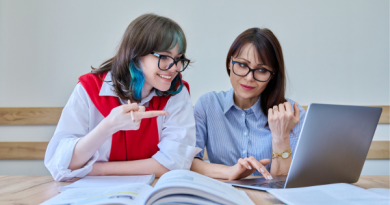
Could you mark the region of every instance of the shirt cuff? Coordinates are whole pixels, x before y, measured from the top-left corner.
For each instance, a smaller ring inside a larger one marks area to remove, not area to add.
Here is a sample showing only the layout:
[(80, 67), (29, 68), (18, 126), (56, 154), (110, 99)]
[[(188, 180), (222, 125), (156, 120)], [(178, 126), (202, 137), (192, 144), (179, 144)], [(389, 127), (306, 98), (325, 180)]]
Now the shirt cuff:
[(92, 172), (93, 165), (99, 157), (99, 153), (97, 150), (91, 158), (86, 164), (86, 165), (78, 169), (72, 171), (68, 168), (70, 164), (73, 154), (74, 149), (76, 144), (81, 138), (67, 138), (61, 140), (53, 157), (49, 166), (54, 168), (54, 170), (49, 170), (56, 181), (64, 181), (72, 179), (75, 177), (81, 178), (87, 175), (91, 170)]
[(201, 151), (202, 149), (174, 141), (168, 140), (162, 140), (158, 145), (158, 146), (160, 150), (154, 155), (152, 157), (165, 167), (170, 170), (183, 169), (189, 170), (192, 164), (195, 155)]

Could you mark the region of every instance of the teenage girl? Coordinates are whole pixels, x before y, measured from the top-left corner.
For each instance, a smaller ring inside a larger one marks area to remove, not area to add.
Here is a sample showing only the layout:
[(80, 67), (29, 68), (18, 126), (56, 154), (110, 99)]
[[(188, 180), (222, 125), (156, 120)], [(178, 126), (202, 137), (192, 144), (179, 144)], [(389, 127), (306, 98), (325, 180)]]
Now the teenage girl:
[(64, 109), (53, 137), (48, 146), (45, 157), (45, 165), (49, 170), (55, 180), (60, 181), (69, 180), (75, 177), (106, 175), (130, 175), (153, 174), (160, 176), (167, 171), (177, 169), (190, 169), (193, 158), (201, 150), (195, 147), (195, 124), (188, 83), (183, 81), (180, 73), (186, 69), (190, 62), (185, 56), (186, 48), (186, 39), (183, 31), (178, 24), (168, 18), (152, 14), (147, 14), (139, 17), (130, 23), (124, 34), (119, 48), (115, 56), (105, 62), (99, 68), (92, 68), (91, 73), (81, 76), (77, 85)]

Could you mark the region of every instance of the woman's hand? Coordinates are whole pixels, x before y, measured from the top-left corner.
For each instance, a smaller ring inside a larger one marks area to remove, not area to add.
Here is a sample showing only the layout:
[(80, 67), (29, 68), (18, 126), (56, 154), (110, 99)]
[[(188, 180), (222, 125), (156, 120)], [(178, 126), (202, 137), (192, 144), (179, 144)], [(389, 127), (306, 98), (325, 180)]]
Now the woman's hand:
[(290, 102), (287, 102), (279, 104), (279, 106), (274, 106), (268, 110), (268, 121), (269, 125), (273, 138), (277, 138), (279, 140), (283, 140), (287, 138), (289, 138), (289, 134), (292, 129), (298, 124), (300, 117), (300, 111), (297, 103), (295, 101), (294, 106), (294, 110), (295, 112), (293, 114), (293, 109), (291, 104)]
[(107, 125), (108, 129), (109, 129), (114, 133), (120, 130), (138, 130), (140, 126), (141, 120), (144, 118), (150, 118), (159, 116), (168, 115), (168, 112), (164, 111), (145, 111), (145, 106), (139, 106), (135, 103), (131, 103), (116, 107), (116, 108), (112, 109), (110, 113), (104, 120)]
[(259, 161), (257, 161), (252, 155), (251, 157), (242, 159), (242, 158), (239, 159), (236, 165), (227, 168), (227, 175), (228, 180), (234, 180), (247, 177), (257, 170), (263, 175), (265, 179), (272, 179), (272, 177), (265, 167), (265, 165), (269, 164), (270, 163), (270, 159), (263, 159)]

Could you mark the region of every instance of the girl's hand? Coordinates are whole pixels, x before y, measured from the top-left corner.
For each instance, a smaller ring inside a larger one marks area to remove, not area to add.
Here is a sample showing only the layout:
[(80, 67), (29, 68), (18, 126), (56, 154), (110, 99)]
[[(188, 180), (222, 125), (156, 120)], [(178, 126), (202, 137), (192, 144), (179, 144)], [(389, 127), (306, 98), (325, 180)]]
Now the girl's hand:
[(145, 111), (145, 106), (139, 106), (135, 103), (131, 103), (116, 107), (116, 108), (112, 109), (110, 113), (104, 120), (107, 125), (108, 129), (109, 129), (114, 133), (120, 130), (138, 130), (140, 126), (141, 120), (144, 118), (150, 118), (164, 115), (168, 115), (168, 112), (164, 111)]
[(277, 137), (275, 138), (282, 140), (288, 138), (289, 138), (289, 134), (292, 129), (297, 125), (300, 119), (300, 111), (297, 103), (295, 101), (294, 106), (294, 110), (295, 112), (293, 114), (293, 109), (291, 104), (290, 102), (287, 102), (279, 104), (279, 106), (274, 106), (268, 110), (268, 121), (271, 132), (273, 137)]
[(252, 155), (251, 157), (242, 159), (242, 158), (239, 159), (236, 165), (229, 167), (228, 166), (227, 172), (228, 180), (234, 180), (247, 177), (257, 170), (263, 175), (266, 180), (271, 179), (273, 178), (264, 166), (270, 163), (270, 159), (263, 159), (259, 161), (257, 161)]

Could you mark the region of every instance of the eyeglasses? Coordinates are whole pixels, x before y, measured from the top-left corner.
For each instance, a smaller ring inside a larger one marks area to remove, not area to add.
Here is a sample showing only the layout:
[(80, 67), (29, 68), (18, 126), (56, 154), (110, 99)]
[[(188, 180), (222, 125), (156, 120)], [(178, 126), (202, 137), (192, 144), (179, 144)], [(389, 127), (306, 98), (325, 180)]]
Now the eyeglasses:
[(233, 57), (232, 60), (233, 73), (237, 75), (238, 76), (244, 77), (248, 75), (251, 72), (253, 72), (253, 76), (255, 80), (262, 82), (267, 82), (270, 78), (271, 76), (275, 74), (275, 73), (271, 71), (264, 68), (251, 69), (250, 67), (249, 67), (244, 63), (233, 61)]
[(176, 72), (183, 72), (188, 66), (190, 62), (190, 60), (181, 57), (176, 59), (175, 59), (167, 55), (162, 55), (152, 52), (150, 53), (159, 58), (158, 61), (158, 66), (160, 70), (164, 71), (168, 70), (174, 65), (176, 65)]

